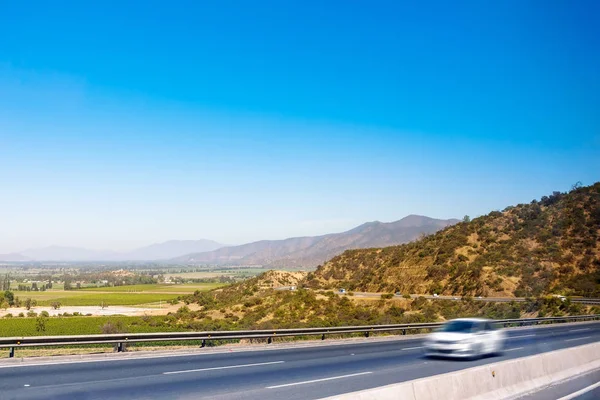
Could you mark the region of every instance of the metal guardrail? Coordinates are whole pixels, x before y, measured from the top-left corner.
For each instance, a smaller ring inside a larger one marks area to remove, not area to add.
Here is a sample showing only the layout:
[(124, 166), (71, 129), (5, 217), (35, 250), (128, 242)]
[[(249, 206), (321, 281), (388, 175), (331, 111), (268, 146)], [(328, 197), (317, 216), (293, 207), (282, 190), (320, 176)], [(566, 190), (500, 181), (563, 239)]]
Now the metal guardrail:
[(592, 305), (600, 305), (600, 299), (594, 299), (578, 298), (574, 298), (576, 299), (571, 299), (571, 302), (574, 303), (578, 303)]
[[(327, 335), (358, 333), (364, 333), (367, 338), (370, 333), (401, 331), (404, 336), (409, 330), (433, 329), (441, 326), (443, 322), (433, 323), (399, 324), (331, 327), (262, 330), (226, 331), (183, 332), (137, 333), (102, 334), (94, 335), (46, 336), (20, 337), (0, 337), (0, 348), (10, 348), (9, 357), (14, 357), (15, 349), (27, 347), (115, 344), (118, 352), (124, 351), (124, 344), (147, 342), (181, 341), (198, 340), (204, 348), (208, 340), (268, 339), (269, 344), (274, 338), (294, 336), (320, 336), (323, 341)], [(513, 325), (522, 326), (542, 323), (571, 322), (600, 319), (600, 314), (589, 315), (558, 317), (495, 320), (494, 322), (505, 327)]]

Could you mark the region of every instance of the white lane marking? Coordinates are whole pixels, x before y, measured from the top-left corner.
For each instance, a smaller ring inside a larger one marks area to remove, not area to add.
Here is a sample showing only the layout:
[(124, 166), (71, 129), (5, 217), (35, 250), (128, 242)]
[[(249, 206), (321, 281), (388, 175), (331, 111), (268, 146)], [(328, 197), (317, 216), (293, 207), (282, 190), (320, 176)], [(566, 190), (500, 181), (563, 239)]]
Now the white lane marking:
[(524, 347), (516, 347), (518, 348), (513, 348), (507, 349), (504, 351), (514, 351), (524, 349)]
[(403, 350), (409, 350), (420, 349), (424, 347), (425, 346), (419, 346), (415, 347), (412, 347), (400, 349)]
[(248, 367), (268, 365), (284, 363), (286, 361), (276, 361), (272, 362), (257, 363), (237, 365), (219, 367), (215, 367), (196, 369), (189, 370), (175, 371), (163, 372), (164, 375), (176, 374), (207, 371), (218, 370), (238, 368), (243, 368)]
[(273, 389), (292, 386), (299, 385), (301, 385), (313, 383), (333, 380), (340, 379), (357, 376), (372, 374), (372, 372), (368, 371), (370, 372), (364, 372), (358, 373), (339, 376), (325, 378), (306, 381), (297, 382), (279, 385), (269, 386), (265, 388), (267, 389)]
[[(48, 362), (0, 365), (0, 368), (11, 368), (22, 367), (39, 366), (62, 365), (70, 364), (102, 362), (125, 361), (137, 361), (141, 360), (162, 358), (183, 357), (191, 357), (213, 355), (228, 354), (232, 350), (224, 350), (215, 352), (197, 353), (174, 354), (156, 355), (144, 355), (136, 357), (110, 358), (83, 360), (56, 361)], [(259, 348), (261, 349), (239, 350), (232, 353), (256, 352), (265, 351), (282, 350), (282, 348), (275, 348), (269, 349)], [(300, 348), (307, 348), (305, 347), (297, 347)]]
[(576, 338), (570, 339), (565, 340), (565, 342), (580, 340), (583, 340), (591, 338), (591, 336), (587, 336), (587, 337)]
[(600, 386), (600, 381), (596, 383), (591, 385), (580, 390), (558, 399), (556, 400), (570, 400), (590, 391)]
[[(5, 368), (12, 368), (38, 366), (59, 365), (85, 363), (121, 361), (132, 361), (150, 359), (180, 357), (190, 357), (225, 354), (230, 354), (232, 350), (223, 349), (219, 351), (203, 352), (205, 353), (196, 352), (177, 354), (145, 355), (137, 355), (134, 357), (110, 357), (98, 359), (58, 361), (32, 363), (12, 364), (0, 365), (0, 369)], [(377, 344), (395, 342), (401, 342), (405, 340), (391, 337), (385, 338), (374, 338), (370, 341), (344, 342), (338, 342), (323, 344), (320, 340), (318, 344), (312, 343), (300, 343), (296, 346), (292, 347), (280, 347), (276, 346), (269, 348), (262, 347), (250, 348), (246, 348), (233, 351), (233, 353), (263, 352), (268, 351), (294, 350), (297, 349), (301, 350), (337, 346), (347, 346), (367, 344)], [(414, 340), (413, 337), (407, 340)]]
[(24, 387), (30, 387), (30, 385), (28, 384), (24, 384)]
[(538, 335), (534, 334), (530, 334), (528, 335), (512, 336), (508, 336), (507, 339), (514, 339), (518, 338), (533, 337)]
[(582, 329), (577, 329), (569, 330), (569, 332), (578, 332), (590, 330), (592, 328), (580, 328)]
[(14, 364), (0, 365), (0, 368), (12, 368), (21, 367), (40, 366), (61, 365), (72, 364), (103, 362), (122, 361), (131, 361), (160, 358), (183, 357), (187, 356), (191, 357), (214, 354), (222, 354), (225, 352), (213, 352), (211, 353), (192, 353), (182, 354), (160, 355), (155, 355), (134, 357), (112, 358), (108, 358), (84, 360), (55, 361), (23, 364)]

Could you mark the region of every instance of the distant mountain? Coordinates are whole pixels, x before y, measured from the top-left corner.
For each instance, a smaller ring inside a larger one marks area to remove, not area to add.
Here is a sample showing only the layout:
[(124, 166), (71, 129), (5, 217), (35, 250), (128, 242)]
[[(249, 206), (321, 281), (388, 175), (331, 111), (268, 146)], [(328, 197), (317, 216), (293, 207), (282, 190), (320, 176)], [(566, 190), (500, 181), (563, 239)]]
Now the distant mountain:
[(191, 253), (211, 251), (218, 249), (224, 246), (224, 245), (211, 240), (202, 239), (200, 240), (173, 240), (161, 243), (154, 244), (144, 247), (119, 255), (120, 258), (126, 260), (158, 260), (169, 259)]
[(415, 215), (410, 215), (398, 221), (387, 223), (377, 221), (366, 223), (346, 232), (330, 234), (312, 237), (299, 237), (282, 240), (265, 240), (237, 246), (224, 247), (214, 251), (195, 253), (173, 259), (172, 262), (196, 264), (203, 263), (226, 264), (257, 264), (272, 267), (314, 267), (348, 249), (353, 249), (390, 246), (409, 242), (416, 239), (422, 234), (431, 234), (460, 221), (455, 219), (441, 220)]
[(161, 243), (154, 244), (126, 252), (119, 252), (108, 250), (93, 250), (75, 247), (53, 246), (24, 250), (18, 254), (26, 259), (23, 260), (48, 261), (148, 261), (169, 259), (194, 252), (202, 252), (215, 250), (225, 245), (209, 240), (202, 239), (200, 240), (173, 240)]
[(112, 251), (92, 250), (83, 248), (60, 246), (47, 246), (49, 247), (27, 249), (19, 253), (32, 260), (41, 261), (89, 261), (100, 260), (104, 261), (112, 259), (117, 253)]
[(17, 253), (10, 253), (6, 254), (0, 254), (0, 261), (9, 262), (28, 261), (29, 259), (21, 254)]

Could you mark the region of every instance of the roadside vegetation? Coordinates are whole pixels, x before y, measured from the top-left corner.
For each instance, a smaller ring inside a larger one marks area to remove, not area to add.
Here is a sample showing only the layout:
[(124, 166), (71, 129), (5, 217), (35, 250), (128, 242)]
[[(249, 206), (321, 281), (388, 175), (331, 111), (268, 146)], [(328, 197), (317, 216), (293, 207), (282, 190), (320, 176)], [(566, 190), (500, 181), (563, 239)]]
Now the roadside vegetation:
[[(554, 298), (532, 299), (524, 303), (488, 303), (466, 299), (458, 301), (444, 300), (429, 300), (422, 297), (413, 300), (399, 299), (384, 299), (373, 301), (360, 301), (328, 292), (321, 294), (309, 290), (302, 289), (295, 291), (280, 291), (268, 290), (248, 297), (240, 298), (230, 292), (199, 292), (185, 298), (185, 302), (202, 306), (195, 310), (183, 304), (176, 312), (163, 315), (129, 317), (125, 316), (73, 316), (68, 314), (58, 317), (49, 317), (33, 312), (30, 317), (13, 315), (0, 319), (0, 336), (16, 336), (87, 334), (106, 333), (108, 323), (120, 327), (118, 331), (125, 332), (195, 331), (249, 329), (279, 329), (283, 328), (430, 322), (469, 316), (478, 316), (495, 319), (519, 318), (523, 317), (575, 315), (600, 312), (600, 308), (581, 305)], [(44, 327), (40, 329), (40, 318), (44, 320)]]

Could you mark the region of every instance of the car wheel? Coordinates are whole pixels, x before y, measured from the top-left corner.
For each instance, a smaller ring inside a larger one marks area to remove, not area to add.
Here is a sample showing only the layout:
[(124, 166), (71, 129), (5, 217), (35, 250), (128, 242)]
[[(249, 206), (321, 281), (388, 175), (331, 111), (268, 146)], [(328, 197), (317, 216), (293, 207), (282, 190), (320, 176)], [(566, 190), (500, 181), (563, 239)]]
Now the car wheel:
[(470, 358), (470, 360), (476, 360), (482, 357), (483, 351), (483, 345), (481, 344), (474, 344), (473, 347), (472, 355)]
[(502, 356), (504, 353), (504, 345), (502, 342), (498, 342), (500, 343), (497, 343), (495, 350), (493, 354), (493, 356)]

